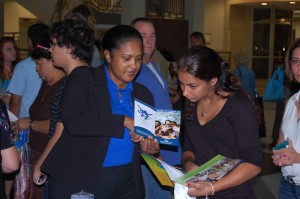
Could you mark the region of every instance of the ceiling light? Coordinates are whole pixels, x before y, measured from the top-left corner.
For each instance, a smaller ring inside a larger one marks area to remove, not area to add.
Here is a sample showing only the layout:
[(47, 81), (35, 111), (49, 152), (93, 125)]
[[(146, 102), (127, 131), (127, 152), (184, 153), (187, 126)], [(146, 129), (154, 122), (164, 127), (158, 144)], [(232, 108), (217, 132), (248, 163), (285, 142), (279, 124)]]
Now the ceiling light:
[(296, 2), (292, 1), (288, 3), (292, 4), (296, 4)]
[(261, 5), (266, 6), (268, 4), (266, 3), (261, 3)]

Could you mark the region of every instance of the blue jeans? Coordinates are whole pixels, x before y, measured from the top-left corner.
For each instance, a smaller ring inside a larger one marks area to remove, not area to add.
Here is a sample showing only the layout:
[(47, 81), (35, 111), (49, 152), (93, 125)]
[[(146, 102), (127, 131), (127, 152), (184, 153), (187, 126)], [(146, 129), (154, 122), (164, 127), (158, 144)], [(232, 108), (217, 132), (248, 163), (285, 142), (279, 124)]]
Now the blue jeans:
[(283, 178), (281, 179), (280, 190), (280, 199), (300, 199), (300, 186), (298, 185), (293, 185), (285, 179)]
[(172, 197), (171, 192), (171, 188), (169, 187), (165, 187), (161, 186), (159, 181), (154, 177), (154, 173), (152, 176), (152, 173), (150, 169), (146, 166), (142, 164), (141, 167), (143, 177), (145, 188), (146, 194), (145, 199), (171, 199)]

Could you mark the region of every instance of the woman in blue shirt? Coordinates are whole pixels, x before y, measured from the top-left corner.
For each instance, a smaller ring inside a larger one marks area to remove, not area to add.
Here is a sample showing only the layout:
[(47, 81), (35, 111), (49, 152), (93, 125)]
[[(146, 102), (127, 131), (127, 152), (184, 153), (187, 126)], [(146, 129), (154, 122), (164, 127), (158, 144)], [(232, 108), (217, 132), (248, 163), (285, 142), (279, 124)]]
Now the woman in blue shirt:
[[(92, 194), (97, 198), (111, 199), (116, 198), (140, 199), (144, 198), (144, 189), (140, 167), (140, 157), (138, 151), (140, 150), (139, 137), (133, 134), (133, 99), (136, 98), (153, 106), (153, 98), (151, 94), (145, 87), (138, 83), (132, 82), (141, 67), (143, 52), (141, 35), (133, 28), (129, 26), (121, 25), (108, 30), (105, 34), (103, 40), (104, 55), (106, 62), (105, 66), (94, 69), (90, 67), (78, 67), (73, 70), (68, 77), (62, 99), (61, 112), (64, 129), (61, 136), (51, 151), (40, 169), (51, 176), (49, 183), (49, 198), (68, 198), (70, 195), (84, 190)], [(58, 46), (60, 52), (65, 50)], [(59, 37), (60, 31), (55, 36)], [(55, 41), (61, 41), (58, 37)], [(52, 57), (55, 61), (55, 53)], [(158, 152), (153, 149), (153, 153)]]

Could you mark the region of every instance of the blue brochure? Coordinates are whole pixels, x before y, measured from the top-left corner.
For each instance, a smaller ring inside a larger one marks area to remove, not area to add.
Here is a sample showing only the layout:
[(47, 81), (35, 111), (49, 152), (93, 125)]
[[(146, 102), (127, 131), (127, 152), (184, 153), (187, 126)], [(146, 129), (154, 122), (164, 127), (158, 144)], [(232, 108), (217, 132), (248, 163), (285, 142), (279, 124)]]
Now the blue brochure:
[(146, 138), (149, 136), (151, 136), (158, 140), (159, 144), (174, 146), (178, 146), (179, 144), (180, 127), (181, 117), (181, 111), (177, 110), (167, 110), (157, 109), (139, 100), (135, 99), (134, 104), (134, 132)]

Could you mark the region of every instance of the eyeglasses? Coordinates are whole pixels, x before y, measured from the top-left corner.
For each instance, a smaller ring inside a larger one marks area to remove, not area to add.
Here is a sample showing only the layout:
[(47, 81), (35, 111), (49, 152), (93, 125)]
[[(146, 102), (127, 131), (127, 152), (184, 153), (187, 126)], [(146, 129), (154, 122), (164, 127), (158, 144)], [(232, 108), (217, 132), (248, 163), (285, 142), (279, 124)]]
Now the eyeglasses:
[(290, 64), (293, 65), (299, 65), (300, 63), (300, 59), (296, 58), (292, 58), (290, 61)]
[(50, 43), (50, 47), (55, 47), (53, 46), (58, 45), (58, 43), (52, 42)]

